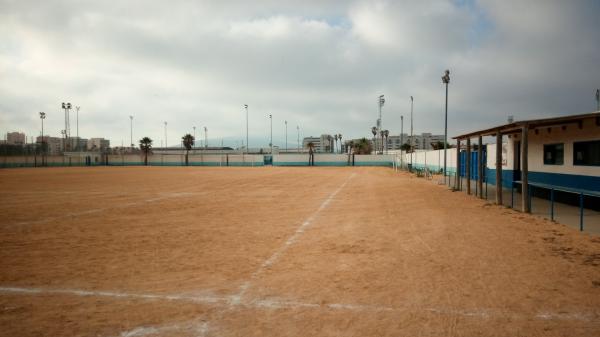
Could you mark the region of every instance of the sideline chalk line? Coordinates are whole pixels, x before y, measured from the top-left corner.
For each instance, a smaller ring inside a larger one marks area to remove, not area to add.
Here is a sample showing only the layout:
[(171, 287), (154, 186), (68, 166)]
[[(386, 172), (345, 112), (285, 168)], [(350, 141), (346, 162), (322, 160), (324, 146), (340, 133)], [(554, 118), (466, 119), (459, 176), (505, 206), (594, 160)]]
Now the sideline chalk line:
[(250, 279), (243, 283), (240, 287), (240, 291), (235, 295), (233, 297), (232, 305), (240, 304), (246, 292), (250, 286), (252, 281), (256, 279), (265, 269), (273, 265), (286, 250), (297, 241), (299, 237), (312, 223), (315, 220), (319, 213), (325, 209), (336, 195), (341, 191), (356, 174), (357, 173), (353, 173), (334, 191), (322, 202), (318, 209), (309, 216), (295, 231), (285, 242), (282, 246), (273, 253), (268, 259), (264, 261), (256, 271), (251, 274)]
[[(314, 303), (274, 298), (263, 298), (237, 304), (243, 308), (274, 310), (287, 309), (325, 309), (355, 312), (408, 312), (413, 311), (452, 316), (477, 317), (484, 319), (495, 318), (506, 318), (526, 320), (559, 320), (593, 322), (600, 322), (600, 312), (556, 312), (545, 310), (541, 310), (531, 315), (487, 308), (460, 309), (456, 308), (419, 306), (410, 305), (402, 306), (388, 306), (342, 303)], [(12, 287), (0, 287), (0, 293), (29, 294), (43, 295), (48, 294), (60, 294), (87, 297), (109, 297), (117, 299), (128, 299), (178, 301), (182, 302), (206, 304), (214, 307), (231, 308), (231, 301), (236, 296), (193, 296), (177, 294), (130, 293), (115, 291), (93, 291), (77, 289), (57, 289)], [(151, 327), (147, 329), (157, 329)], [(205, 322), (207, 327), (209, 323)], [(129, 336), (138, 336), (133, 334)]]

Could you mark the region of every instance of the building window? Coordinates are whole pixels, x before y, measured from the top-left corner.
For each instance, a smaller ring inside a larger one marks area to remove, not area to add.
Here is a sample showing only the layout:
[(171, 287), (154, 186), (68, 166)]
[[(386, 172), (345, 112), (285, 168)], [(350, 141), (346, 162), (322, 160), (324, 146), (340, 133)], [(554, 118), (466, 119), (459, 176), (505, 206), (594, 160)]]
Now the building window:
[(577, 142), (574, 143), (574, 156), (573, 163), (574, 165), (591, 166), (600, 166), (600, 139), (595, 141)]
[(564, 144), (560, 143), (561, 144), (544, 144), (544, 165), (563, 165), (564, 159)]

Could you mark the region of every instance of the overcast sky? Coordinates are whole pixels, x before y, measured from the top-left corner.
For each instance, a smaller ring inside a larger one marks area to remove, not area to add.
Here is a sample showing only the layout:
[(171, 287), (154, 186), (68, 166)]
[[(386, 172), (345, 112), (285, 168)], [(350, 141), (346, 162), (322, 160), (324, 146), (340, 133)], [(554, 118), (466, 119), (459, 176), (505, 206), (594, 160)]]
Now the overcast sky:
[[(196, 136), (205, 125), (211, 142), (235, 146), (245, 139), (245, 104), (249, 104), (250, 146), (269, 144), (269, 114), (273, 115), (274, 144), (284, 145), (284, 120), (288, 121), (289, 146), (295, 146), (297, 125), (302, 136), (341, 133), (345, 139), (368, 136), (377, 118), (377, 97), (384, 93), (383, 127), (395, 135), (400, 133), (400, 115), (404, 115), (404, 132), (410, 131), (410, 95), (414, 96), (414, 132), (443, 133), (445, 91), (440, 78), (446, 68), (452, 70), (449, 91), (449, 135), (504, 123), (510, 114), (518, 120), (590, 112), (596, 109), (595, 92), (600, 85), (600, 1), (501, 0), (465, 1), (326, 1), (322, 0), (282, 1), (52, 1), (0, 0), (0, 132), (23, 131), (29, 136), (40, 134), (39, 111), (46, 111), (45, 133), (57, 136), (64, 127), (63, 101), (80, 107), (79, 132), (82, 137), (107, 137), (112, 145), (129, 144), (129, 115), (134, 115), (134, 142), (147, 135), (158, 145), (164, 139), (163, 122), (167, 120), (169, 145), (180, 141), (182, 135), (197, 127)], [(75, 113), (73, 109), (70, 134), (75, 135)]]

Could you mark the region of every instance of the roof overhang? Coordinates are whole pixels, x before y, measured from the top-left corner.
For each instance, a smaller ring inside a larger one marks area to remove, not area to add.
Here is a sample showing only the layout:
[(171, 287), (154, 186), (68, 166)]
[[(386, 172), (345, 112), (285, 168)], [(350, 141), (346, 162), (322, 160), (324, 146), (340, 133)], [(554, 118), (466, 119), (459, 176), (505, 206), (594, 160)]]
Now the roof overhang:
[(503, 135), (510, 134), (520, 133), (522, 129), (526, 126), (530, 129), (577, 123), (581, 123), (586, 119), (591, 119), (596, 118), (598, 122), (596, 123), (600, 123), (600, 111), (591, 113), (567, 116), (551, 118), (522, 121), (518, 121), (513, 123), (502, 125), (487, 129), (477, 131), (453, 137), (453, 139), (462, 140), (464, 139), (482, 136), (491, 136), (499, 133)]

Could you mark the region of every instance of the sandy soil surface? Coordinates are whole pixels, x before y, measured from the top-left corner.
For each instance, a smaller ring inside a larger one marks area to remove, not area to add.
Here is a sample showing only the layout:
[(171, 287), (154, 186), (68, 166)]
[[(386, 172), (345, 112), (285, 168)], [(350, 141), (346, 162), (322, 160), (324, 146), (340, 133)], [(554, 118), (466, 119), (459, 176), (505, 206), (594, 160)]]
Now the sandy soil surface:
[(600, 336), (600, 239), (534, 216), (524, 215), (387, 168), (223, 168), (99, 167), (95, 168), (0, 169), (0, 336), (443, 336)]

